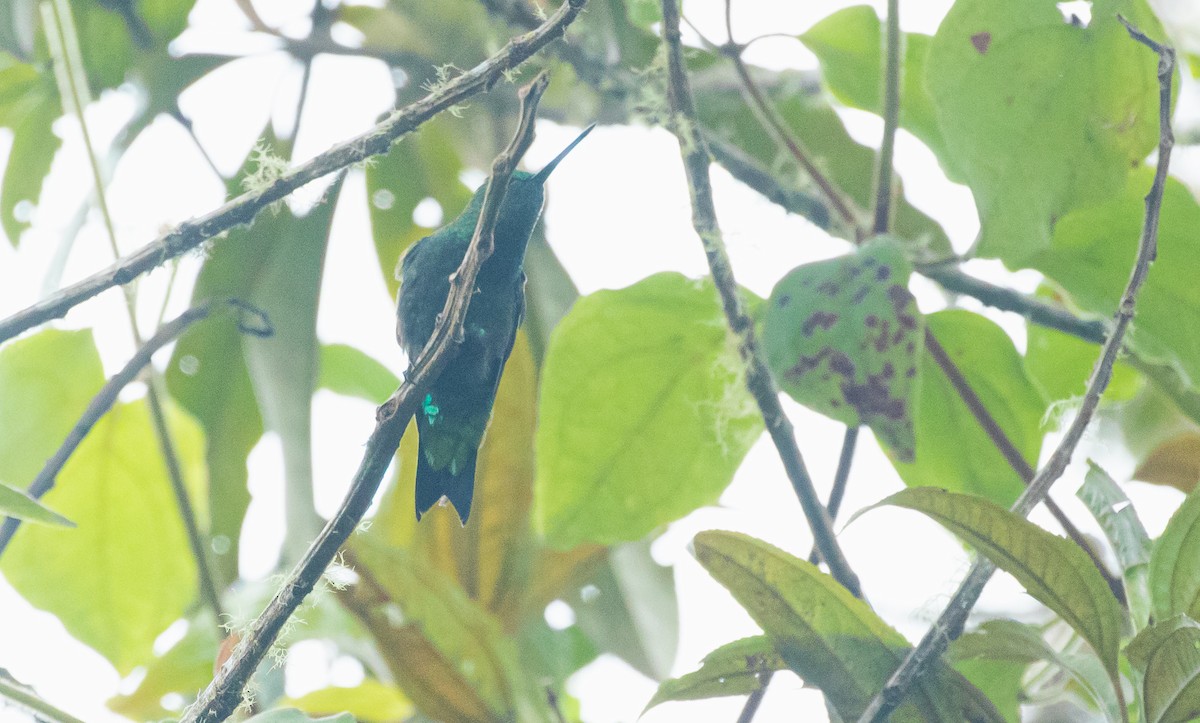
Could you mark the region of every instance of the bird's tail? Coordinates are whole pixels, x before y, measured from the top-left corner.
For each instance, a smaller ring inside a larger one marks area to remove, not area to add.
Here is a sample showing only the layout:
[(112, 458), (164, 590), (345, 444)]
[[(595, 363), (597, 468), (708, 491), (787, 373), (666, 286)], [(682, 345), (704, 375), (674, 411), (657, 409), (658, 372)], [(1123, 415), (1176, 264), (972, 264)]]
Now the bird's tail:
[(418, 462), (416, 476), (416, 514), (418, 520), (444, 497), (453, 505), (463, 525), (467, 522), (471, 509), (476, 466), (476, 453), (469, 454), (467, 459), (457, 465), (448, 465), (440, 469), (433, 468), (429, 463), (422, 442), (418, 455)]

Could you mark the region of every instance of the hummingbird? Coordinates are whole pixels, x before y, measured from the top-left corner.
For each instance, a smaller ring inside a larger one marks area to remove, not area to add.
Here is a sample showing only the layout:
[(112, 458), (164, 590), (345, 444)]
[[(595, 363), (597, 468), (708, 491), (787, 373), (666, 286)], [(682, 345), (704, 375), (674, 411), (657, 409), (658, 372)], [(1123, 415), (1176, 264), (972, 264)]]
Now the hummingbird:
[[(433, 383), (417, 415), (419, 443), (415, 499), (417, 520), (444, 497), (452, 504), (464, 526), (471, 511), (477, 454), (491, 415), (502, 370), (510, 354), (525, 311), (525, 288), (524, 258), (530, 235), (540, 216), (544, 200), (544, 183), (557, 166), (594, 128), (592, 124), (536, 174), (517, 170), (511, 177), (494, 232), (494, 251), (479, 270), (458, 351)], [(415, 359), (431, 337), (449, 294), (449, 277), (459, 268), (469, 247), (482, 207), (486, 184), (478, 189), (464, 210), (453, 221), (415, 243), (403, 254), (398, 267), (397, 340), (410, 359)]]

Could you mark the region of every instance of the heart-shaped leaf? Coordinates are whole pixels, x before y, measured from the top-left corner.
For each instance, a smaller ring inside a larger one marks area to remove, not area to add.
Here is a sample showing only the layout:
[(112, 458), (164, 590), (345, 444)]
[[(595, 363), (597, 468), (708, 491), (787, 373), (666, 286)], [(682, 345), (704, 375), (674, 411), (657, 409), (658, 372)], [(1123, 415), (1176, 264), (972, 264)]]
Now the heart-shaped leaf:
[(879, 239), (854, 254), (797, 267), (777, 283), (765, 311), (763, 341), (769, 363), (783, 390), (803, 405), (853, 427), (865, 423), (899, 460), (913, 462), (915, 449), (913, 403), (920, 379), (918, 362), (923, 349), (924, 321), (906, 284), (912, 267), (896, 245)]

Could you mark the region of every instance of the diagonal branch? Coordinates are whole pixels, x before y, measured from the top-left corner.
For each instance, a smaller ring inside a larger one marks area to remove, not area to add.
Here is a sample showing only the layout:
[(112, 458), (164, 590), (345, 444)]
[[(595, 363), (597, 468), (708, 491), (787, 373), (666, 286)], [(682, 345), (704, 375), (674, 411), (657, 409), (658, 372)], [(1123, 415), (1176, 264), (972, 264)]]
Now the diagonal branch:
[(243, 691), (253, 673), (274, 644), (285, 623), (311, 591), (341, 547), (362, 520), (397, 449), (406, 426), (419, 407), (426, 390), (456, 352), (479, 270), (493, 250), (493, 233), (512, 172), (532, 140), (537, 106), (550, 80), (544, 72), (522, 91), (521, 122), (509, 147), (495, 160), (485, 193), (483, 207), (468, 250), (460, 267), (450, 278), (450, 292), (430, 340), (411, 365), (401, 386), (378, 411), (376, 426), (366, 444), (366, 450), (348, 492), (340, 506), (220, 670), (184, 716), (181, 723), (218, 723), (233, 714), (242, 701)]
[[(1171, 106), (1171, 86), (1175, 68), (1175, 50), (1153, 40), (1118, 16), (1133, 39), (1149, 47), (1159, 56), (1157, 72), (1160, 88), (1159, 118), (1160, 134), (1157, 165), (1153, 182), (1145, 201), (1145, 216), (1136, 258), (1130, 277), (1114, 316), (1113, 324), (1092, 372), (1078, 412), (1057, 448), (1014, 505), (1013, 512), (1025, 516), (1045, 498), (1050, 488), (1064, 471), (1093, 416), (1112, 375), (1112, 370), (1133, 317), (1137, 297), (1155, 257), (1162, 200), (1174, 141), (1170, 124)], [(928, 664), (942, 653), (950, 640), (961, 632), (967, 617), (995, 568), (988, 560), (981, 560), (975, 563), (946, 608), (921, 641), (909, 654), (859, 719), (860, 723), (883, 721), (904, 699), (909, 689)]]
[(203, 216), (183, 223), (157, 240), (96, 273), (7, 318), (0, 321), (0, 342), (51, 319), (62, 317), (73, 307), (114, 286), (123, 285), (233, 227), (251, 222), (259, 212), (312, 181), (374, 156), (386, 153), (393, 143), (436, 115), (476, 94), (489, 91), (505, 72), (517, 67), (550, 42), (559, 37), (582, 10), (588, 0), (566, 0), (546, 22), (530, 32), (513, 39), (495, 55), (431, 92), (420, 100), (394, 113), (369, 131), (341, 144), (290, 170), (262, 189), (242, 194)]
[(662, 0), (663, 33), (668, 55), (668, 89), (673, 129), (679, 140), (692, 201), (694, 227), (702, 242), (707, 260), (719, 293), (730, 331), (737, 340), (740, 355), (746, 366), (746, 384), (757, 403), (814, 535), (817, 545), (833, 576), (858, 598), (862, 596), (857, 577), (847, 562), (833, 532), (831, 519), (818, 497), (795, 440), (794, 431), (781, 406), (777, 387), (754, 336), (754, 327), (742, 304), (717, 222), (709, 174), (710, 157), (699, 134), (695, 107), (682, 56), (679, 11), (674, 0)]
[[(216, 311), (218, 304), (210, 302), (189, 309), (170, 322), (162, 326), (156, 334), (144, 343), (122, 369), (109, 380), (95, 396), (53, 456), (49, 459), (26, 491), (35, 499), (40, 499), (53, 488), (57, 476), (96, 423), (116, 402), (120, 393), (151, 361), (153, 354), (176, 339), (195, 322), (205, 319)], [(227, 300), (223, 305), (242, 314), (247, 313), (258, 318), (254, 327), (239, 320), (239, 330), (261, 336), (270, 336), (272, 331), (264, 313), (237, 300)], [(0, 526), (0, 555), (6, 549), (21, 522), (14, 518), (7, 518)]]

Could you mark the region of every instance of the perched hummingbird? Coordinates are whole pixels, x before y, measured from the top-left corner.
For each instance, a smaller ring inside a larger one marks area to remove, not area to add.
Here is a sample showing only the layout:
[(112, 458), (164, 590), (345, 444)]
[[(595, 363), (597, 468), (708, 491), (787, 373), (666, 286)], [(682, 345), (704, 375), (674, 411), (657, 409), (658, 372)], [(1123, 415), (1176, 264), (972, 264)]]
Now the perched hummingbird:
[[(478, 451), (491, 415), (498, 384), (525, 310), (523, 265), (528, 239), (542, 211), (545, 181), (563, 159), (595, 126), (590, 126), (537, 174), (518, 171), (513, 174), (494, 230), (494, 251), (480, 269), (464, 325), (462, 342), (457, 352), (433, 384), (417, 416), (419, 447), (416, 480), (416, 513), (418, 519), (444, 497), (453, 504), (464, 526), (470, 513)], [(458, 269), (466, 254), (483, 205), (484, 185), (455, 220), (411, 246), (401, 259), (397, 274), (400, 283), (397, 314), (397, 340), (411, 360), (422, 351), (432, 334), (449, 293), (449, 277)]]

